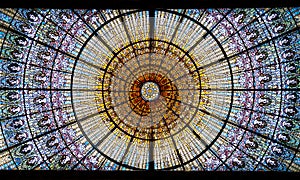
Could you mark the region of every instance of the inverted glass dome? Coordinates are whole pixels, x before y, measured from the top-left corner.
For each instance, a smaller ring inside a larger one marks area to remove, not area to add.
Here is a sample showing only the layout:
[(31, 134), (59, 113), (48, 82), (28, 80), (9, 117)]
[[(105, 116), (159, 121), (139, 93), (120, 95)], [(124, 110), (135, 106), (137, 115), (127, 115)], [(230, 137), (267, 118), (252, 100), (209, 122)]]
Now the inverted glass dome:
[(0, 43), (1, 47), (0, 68), (0, 117), (1, 121), (0, 146), (0, 169), (37, 170), (168, 170), (195, 171), (300, 171), (300, 154), (299, 150), (300, 132), (299, 54), (300, 50), (300, 8), (258, 8), (228, 9), (159, 9), (155, 10), (123, 9), (90, 10), (80, 9), (0, 9)]

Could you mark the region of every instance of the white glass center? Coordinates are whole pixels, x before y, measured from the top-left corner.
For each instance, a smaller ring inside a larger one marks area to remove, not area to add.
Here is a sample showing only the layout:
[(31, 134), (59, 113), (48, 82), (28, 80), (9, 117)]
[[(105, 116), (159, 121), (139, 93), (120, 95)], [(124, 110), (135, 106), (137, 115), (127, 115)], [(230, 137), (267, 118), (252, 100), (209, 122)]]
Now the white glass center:
[(147, 82), (144, 84), (143, 85), (141, 90), (142, 98), (147, 101), (152, 101), (158, 98), (159, 96), (159, 87), (156, 83), (152, 82)]

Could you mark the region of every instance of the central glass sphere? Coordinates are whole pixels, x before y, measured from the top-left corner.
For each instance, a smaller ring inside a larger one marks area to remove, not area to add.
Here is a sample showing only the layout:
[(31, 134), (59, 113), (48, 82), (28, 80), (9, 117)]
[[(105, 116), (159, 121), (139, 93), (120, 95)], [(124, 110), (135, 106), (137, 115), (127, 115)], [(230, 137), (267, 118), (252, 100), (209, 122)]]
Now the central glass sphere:
[(143, 99), (147, 101), (152, 101), (158, 98), (160, 93), (159, 88), (159, 87), (156, 83), (152, 82), (147, 82), (145, 83), (144, 83), (141, 89), (141, 94)]

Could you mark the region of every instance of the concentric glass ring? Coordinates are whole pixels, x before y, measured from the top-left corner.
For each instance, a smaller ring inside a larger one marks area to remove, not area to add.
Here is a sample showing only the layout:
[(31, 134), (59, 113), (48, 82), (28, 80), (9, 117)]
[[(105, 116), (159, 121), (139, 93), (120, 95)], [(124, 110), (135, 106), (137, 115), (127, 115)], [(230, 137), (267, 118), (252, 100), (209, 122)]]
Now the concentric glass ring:
[[(111, 49), (112, 53), (112, 58), (108, 63), (98, 64), (106, 71), (100, 73), (99, 89), (95, 94), (97, 98), (96, 102), (99, 114), (104, 117), (99, 119), (99, 123), (103, 122), (106, 125), (91, 133), (92, 137), (98, 132), (98, 137), (95, 141), (91, 140), (90, 133), (85, 134), (90, 141), (100, 152), (104, 152), (103, 147), (99, 146), (99, 138), (105, 129), (112, 135), (116, 135), (122, 139), (127, 137), (129, 141), (129, 147), (137, 145), (132, 142), (136, 139), (145, 147), (150, 149), (142, 156), (146, 156), (151, 151), (155, 152), (162, 147), (168, 147), (177, 150), (176, 140), (185, 132), (187, 137), (193, 135), (195, 139), (189, 139), (187, 142), (197, 141), (194, 148), (200, 145), (201, 152), (198, 156), (205, 152), (219, 136), (225, 126), (231, 107), (231, 102), (225, 105), (228, 109), (222, 121), (218, 123), (215, 130), (206, 132), (204, 124), (202, 126), (202, 118), (194, 118), (197, 117), (203, 117), (207, 113), (210, 92), (207, 91), (211, 86), (205, 78), (207, 77), (201, 66), (199, 60), (195, 60), (191, 55), (178, 46), (166, 41), (143, 39), (135, 43), (126, 45), (118, 51)], [(207, 39), (215, 46), (214, 53), (217, 59), (226, 58), (227, 56), (223, 48), (215, 37), (203, 26), (192, 19), (186, 18), (192, 24), (201, 28), (208, 34)], [(149, 101), (144, 99), (141, 92), (144, 84), (151, 82), (155, 83), (159, 88), (160, 96), (154, 101)], [(104, 46), (97, 36), (91, 36), (90, 39), (82, 49), (82, 54), (89, 50), (89, 47), (95, 46), (100, 47)], [(160, 161), (157, 158), (162, 156), (157, 154), (157, 157), (149, 157), (148, 161)], [(82, 128), (84, 132), (90, 132), (90, 127)], [(189, 158), (180, 163), (186, 164), (190, 162)], [(81, 63), (85, 56), (80, 57), (77, 63)], [(205, 86), (205, 93), (201, 94), (202, 90), (201, 86)], [(121, 158), (111, 158), (117, 162), (120, 162)], [(112, 23), (118, 22), (118, 18), (109, 22)], [(198, 129), (191, 124), (199, 124)], [(106, 154), (109, 157), (113, 157), (110, 152)], [(102, 32), (105, 26), (97, 30)], [(120, 151), (126, 151), (125, 145)], [(158, 145), (151, 150), (153, 144)], [(205, 123), (214, 123), (212, 120)], [(189, 47), (192, 53), (193, 47)], [(202, 50), (210, 47), (203, 47)], [(160, 143), (168, 142), (164, 145)], [(203, 141), (201, 136), (205, 137)], [(230, 87), (230, 80), (228, 83)]]

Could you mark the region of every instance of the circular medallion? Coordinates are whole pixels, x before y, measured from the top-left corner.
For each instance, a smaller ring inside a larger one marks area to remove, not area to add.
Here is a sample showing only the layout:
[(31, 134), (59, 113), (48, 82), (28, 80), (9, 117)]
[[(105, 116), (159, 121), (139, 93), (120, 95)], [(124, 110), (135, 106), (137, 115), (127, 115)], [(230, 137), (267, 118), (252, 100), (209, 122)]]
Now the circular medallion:
[(143, 84), (141, 91), (142, 98), (147, 101), (153, 101), (159, 97), (159, 88), (157, 84), (153, 82), (145, 82), (147, 83)]

